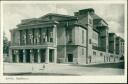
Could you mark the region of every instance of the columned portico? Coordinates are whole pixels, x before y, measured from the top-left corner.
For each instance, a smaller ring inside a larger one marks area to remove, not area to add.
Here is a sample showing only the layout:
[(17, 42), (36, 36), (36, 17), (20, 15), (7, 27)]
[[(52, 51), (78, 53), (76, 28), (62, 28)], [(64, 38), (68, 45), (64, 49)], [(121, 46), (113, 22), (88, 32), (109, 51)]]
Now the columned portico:
[(10, 62), (23, 63), (56, 63), (57, 61), (57, 49), (56, 48), (46, 47), (45, 48), (41, 48), (35, 49), (31, 48), (30, 50), (30, 48), (26, 49), (10, 49), (9, 54), (10, 52)]

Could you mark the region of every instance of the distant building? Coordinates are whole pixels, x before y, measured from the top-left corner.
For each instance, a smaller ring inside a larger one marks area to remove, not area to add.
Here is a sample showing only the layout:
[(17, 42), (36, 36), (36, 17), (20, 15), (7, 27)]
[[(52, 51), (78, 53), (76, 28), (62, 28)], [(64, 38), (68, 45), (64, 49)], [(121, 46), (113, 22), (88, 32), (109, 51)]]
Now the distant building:
[(119, 61), (119, 57), (124, 54), (124, 40), (121, 38), (116, 37), (114, 33), (108, 33), (109, 28), (107, 22), (103, 19), (97, 15), (96, 15), (94, 10), (91, 8), (88, 9), (80, 10), (77, 12), (75, 12), (75, 16), (73, 16), (57, 14), (50, 13), (39, 18), (35, 18), (23, 20), (22, 19), (21, 23), (17, 25), (17, 28), (10, 30), (11, 32), (11, 45), (9, 54), (10, 56), (10, 62), (23, 63), (71, 63), (80, 64), (97, 63), (112, 62)]

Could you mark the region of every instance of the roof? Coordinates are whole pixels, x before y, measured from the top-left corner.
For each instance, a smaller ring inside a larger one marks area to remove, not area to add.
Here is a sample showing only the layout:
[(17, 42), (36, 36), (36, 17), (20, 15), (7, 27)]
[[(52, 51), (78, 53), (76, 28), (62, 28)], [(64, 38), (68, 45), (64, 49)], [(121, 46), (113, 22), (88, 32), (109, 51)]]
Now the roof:
[(100, 17), (96, 14), (94, 13), (95, 14), (91, 14), (92, 18), (95, 20), (103, 20), (108, 26), (108, 24), (104, 19)]
[(115, 35), (116, 37), (116, 33), (112, 33), (114, 32), (108, 34), (111, 35)]
[(93, 8), (89, 8), (85, 9), (79, 10), (80, 15), (81, 13), (90, 12), (95, 12)]
[(76, 19), (78, 18), (75, 16), (66, 15), (62, 14), (53, 13), (49, 13), (45, 15), (40, 18), (44, 18), (49, 16), (53, 16), (65, 18)]
[(30, 28), (30, 25), (33, 29), (33, 27), (40, 26), (46, 26), (44, 27), (49, 26), (53, 26), (53, 24), (58, 24), (60, 22), (54, 21), (44, 21), (46, 22), (38, 23), (30, 23), (32, 22), (25, 24), (20, 24), (16, 26), (20, 27), (18, 29), (22, 28), (23, 29), (25, 27)]
[(95, 19), (101, 19), (102, 21), (102, 18), (95, 14), (91, 14), (92, 18)]
[(27, 19), (22, 20), (20, 25), (32, 23), (31, 22), (37, 23), (35, 22), (48, 22), (52, 21), (48, 19), (43, 19), (50, 16), (52, 16), (59, 17), (60, 19), (54, 21), (65, 20), (72, 20), (72, 19), (76, 20), (78, 18), (75, 16), (66, 15), (53, 13), (49, 13), (39, 18), (35, 18)]

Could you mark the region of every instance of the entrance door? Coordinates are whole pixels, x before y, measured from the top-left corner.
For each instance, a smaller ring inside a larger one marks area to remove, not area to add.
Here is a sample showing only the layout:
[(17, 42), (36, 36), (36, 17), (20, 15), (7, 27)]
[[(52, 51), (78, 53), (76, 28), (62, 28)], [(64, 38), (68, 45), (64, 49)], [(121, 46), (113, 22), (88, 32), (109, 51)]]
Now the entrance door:
[(49, 51), (49, 62), (54, 62), (54, 51), (55, 50), (51, 49)]
[(68, 54), (68, 62), (73, 62), (73, 54)]
[(23, 50), (19, 50), (19, 62), (21, 62), (22, 64), (23, 60)]
[(34, 49), (34, 63), (37, 63), (38, 61), (38, 54), (37, 49)]
[(30, 49), (26, 50), (26, 62), (29, 63), (30, 63)]
[(44, 63), (45, 61), (45, 49), (41, 49), (40, 51), (40, 55), (41, 63)]

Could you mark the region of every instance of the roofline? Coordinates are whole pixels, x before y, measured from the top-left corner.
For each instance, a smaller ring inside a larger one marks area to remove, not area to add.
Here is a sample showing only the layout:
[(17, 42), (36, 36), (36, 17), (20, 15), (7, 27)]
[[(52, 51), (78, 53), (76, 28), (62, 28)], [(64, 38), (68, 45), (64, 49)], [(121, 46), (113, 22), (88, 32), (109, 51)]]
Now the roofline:
[[(41, 25), (52, 24), (59, 24), (59, 22), (57, 21), (51, 21), (53, 22), (50, 21), (48, 22), (41, 23)], [(25, 26), (32, 26), (33, 25), (34, 27), (35, 24), (24, 25), (20, 24), (16, 26), (19, 27), (19, 28)], [(36, 25), (37, 25), (37, 24), (36, 23)], [(38, 23), (38, 25), (39, 25), (39, 24)]]
[(75, 16), (66, 15), (62, 14), (53, 13), (49, 13), (39, 18), (42, 18), (50, 15), (51, 16), (55, 16), (64, 17), (68, 18), (69, 17), (78, 18)]
[(95, 20), (103, 20), (108, 26), (108, 23), (102, 18), (96, 14), (94, 14), (100, 18), (94, 19)]

